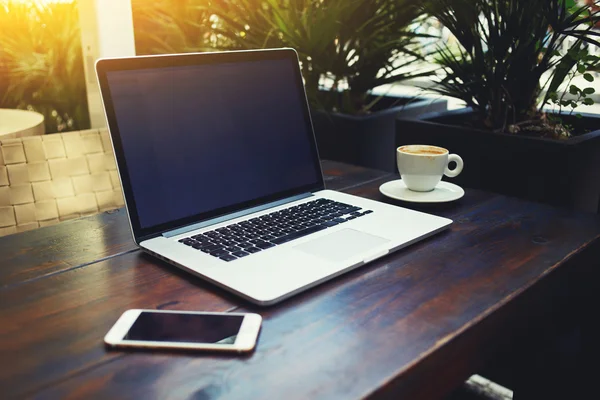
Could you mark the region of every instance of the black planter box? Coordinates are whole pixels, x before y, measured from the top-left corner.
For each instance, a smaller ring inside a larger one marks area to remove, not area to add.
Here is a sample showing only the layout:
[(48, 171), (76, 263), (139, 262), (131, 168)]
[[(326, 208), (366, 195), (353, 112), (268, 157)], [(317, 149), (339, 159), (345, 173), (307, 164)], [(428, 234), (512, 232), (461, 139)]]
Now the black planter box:
[(413, 144), (430, 144), (447, 148), (452, 153), (460, 154), (465, 163), (464, 171), (458, 177), (448, 180), (464, 187), (476, 188), (545, 203), (584, 211), (597, 212), (600, 198), (600, 116), (587, 114), (581, 119), (569, 116), (563, 116), (565, 122), (589, 132), (566, 140), (557, 140), (488, 132), (459, 125), (472, 111), (468, 109), (423, 115), (414, 119), (403, 119), (398, 121), (396, 132), (396, 145)]
[(398, 117), (415, 117), (421, 114), (437, 111), (447, 110), (447, 101), (442, 99), (420, 98), (413, 99), (387, 96), (380, 100), (377, 105), (379, 109), (368, 115), (362, 116), (356, 116), (337, 113), (328, 113), (316, 110), (311, 110), (311, 115), (319, 152), (320, 158), (348, 163), (392, 172), (396, 170), (395, 151), (395, 124)]

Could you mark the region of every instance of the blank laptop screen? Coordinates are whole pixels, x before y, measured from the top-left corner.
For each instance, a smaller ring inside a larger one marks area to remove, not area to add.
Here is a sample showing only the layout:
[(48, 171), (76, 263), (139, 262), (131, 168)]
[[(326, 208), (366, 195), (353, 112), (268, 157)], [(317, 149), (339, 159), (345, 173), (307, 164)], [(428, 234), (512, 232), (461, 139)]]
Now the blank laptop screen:
[(287, 59), (268, 60), (113, 71), (106, 72), (108, 85), (140, 228), (148, 228), (302, 187), (315, 184), (321, 180), (310, 126), (307, 122), (303, 93), (298, 88), (293, 64)]

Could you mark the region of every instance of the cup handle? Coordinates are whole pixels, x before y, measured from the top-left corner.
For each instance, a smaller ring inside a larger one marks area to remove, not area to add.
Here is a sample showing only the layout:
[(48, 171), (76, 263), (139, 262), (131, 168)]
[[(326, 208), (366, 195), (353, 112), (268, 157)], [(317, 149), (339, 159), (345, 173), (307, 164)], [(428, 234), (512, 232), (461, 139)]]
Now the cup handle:
[(453, 161), (456, 162), (456, 167), (452, 170), (451, 170), (446, 166), (444, 174), (449, 177), (456, 177), (462, 172), (464, 164), (462, 159), (459, 155), (455, 154), (450, 154), (448, 158), (448, 164)]

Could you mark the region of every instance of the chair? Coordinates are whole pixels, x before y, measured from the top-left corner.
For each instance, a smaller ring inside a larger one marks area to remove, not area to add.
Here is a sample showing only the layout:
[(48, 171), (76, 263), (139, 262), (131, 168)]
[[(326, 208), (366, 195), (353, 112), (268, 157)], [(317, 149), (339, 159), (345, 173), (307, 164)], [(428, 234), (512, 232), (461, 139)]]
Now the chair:
[(51, 225), (62, 221), (117, 208), (124, 205), (113, 151), (107, 129), (91, 129), (87, 130), (8, 139), (0, 139), (0, 236)]

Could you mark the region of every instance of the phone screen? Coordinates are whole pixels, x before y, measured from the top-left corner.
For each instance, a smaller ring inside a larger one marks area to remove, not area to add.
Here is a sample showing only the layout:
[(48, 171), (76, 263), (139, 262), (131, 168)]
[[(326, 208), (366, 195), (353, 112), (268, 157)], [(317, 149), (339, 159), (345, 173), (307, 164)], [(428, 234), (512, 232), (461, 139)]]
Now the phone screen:
[(244, 316), (232, 315), (193, 314), (173, 313), (156, 313), (144, 311), (140, 314), (124, 337), (122, 341), (184, 342), (218, 344), (234, 344), (241, 326)]

